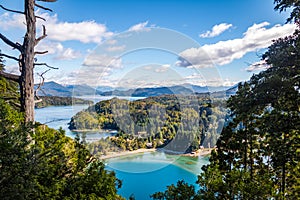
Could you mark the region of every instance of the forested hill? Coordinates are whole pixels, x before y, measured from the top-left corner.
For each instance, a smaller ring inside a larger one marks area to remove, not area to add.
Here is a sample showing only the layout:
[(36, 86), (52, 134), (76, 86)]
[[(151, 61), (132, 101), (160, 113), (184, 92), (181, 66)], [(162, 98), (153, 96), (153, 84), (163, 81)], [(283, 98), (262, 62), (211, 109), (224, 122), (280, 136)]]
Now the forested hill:
[(35, 108), (41, 108), (49, 106), (62, 106), (73, 105), (86, 104), (90, 105), (93, 104), (93, 101), (85, 100), (80, 98), (68, 97), (49, 96), (43, 96), (39, 98), (43, 100), (35, 104)]
[[(229, 96), (236, 93), (236, 85), (231, 88), (223, 86), (217, 87), (204, 87), (195, 85), (187, 84), (173, 86), (167, 87), (160, 87), (138, 88), (132, 89), (107, 87), (99, 86), (95, 88), (91, 87), (87, 85), (62, 85), (58, 83), (52, 81), (50, 82), (45, 82), (41, 89), (38, 93), (41, 96), (59, 96), (63, 97), (82, 96), (92, 95), (109, 96), (125, 96), (142, 97), (146, 97), (175, 94), (176, 95), (190, 95), (195, 93), (200, 94), (216, 94), (219, 96)], [(37, 88), (37, 84), (35, 87)]]
[(118, 130), (119, 134), (114, 139), (115, 145), (123, 149), (131, 150), (146, 147), (167, 146), (173, 150), (180, 151), (190, 151), (198, 149), (201, 144), (206, 147), (215, 145), (218, 137), (223, 127), (226, 116), (226, 110), (224, 106), (225, 101), (220, 99), (216, 100), (212, 100), (206, 95), (191, 96), (169, 95), (162, 95), (164, 96), (150, 97), (145, 99), (134, 101), (123, 100), (115, 98), (110, 100), (101, 101), (94, 105), (78, 113), (71, 119), (69, 128), (73, 130), (110, 129)]

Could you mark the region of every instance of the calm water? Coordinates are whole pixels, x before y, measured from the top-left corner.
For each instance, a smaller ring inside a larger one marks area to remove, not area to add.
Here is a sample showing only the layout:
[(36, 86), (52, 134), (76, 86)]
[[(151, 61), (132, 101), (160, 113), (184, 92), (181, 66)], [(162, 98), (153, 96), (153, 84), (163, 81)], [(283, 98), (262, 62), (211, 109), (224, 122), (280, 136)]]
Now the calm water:
[[(198, 187), (195, 183), (197, 179), (197, 174), (199, 174), (201, 170), (201, 166), (208, 163), (208, 158), (198, 157), (200, 158), (195, 158), (172, 155), (167, 155), (161, 152), (155, 152), (153, 153), (145, 153), (110, 159), (105, 160), (107, 169), (115, 171), (117, 176), (123, 183), (121, 188), (118, 193), (127, 198), (132, 194), (135, 196), (136, 200), (145, 200), (150, 199), (149, 195), (159, 191), (164, 191), (168, 185), (175, 184), (179, 180), (183, 179), (190, 184), (195, 184), (196, 189)], [(68, 129), (68, 123), (73, 115), (74, 115), (79, 111), (88, 107), (87, 105), (77, 105), (73, 106), (54, 106), (38, 109), (35, 110), (36, 117), (36, 121), (47, 124), (50, 127), (57, 129), (61, 127), (66, 131), (66, 135), (72, 138), (74, 138), (76, 134)], [(86, 135), (87, 141), (92, 141), (100, 138), (107, 137), (114, 134), (107, 132), (93, 132)]]
[(145, 200), (150, 199), (150, 195), (156, 192), (165, 190), (168, 185), (176, 184), (178, 180), (184, 180), (190, 184), (194, 184), (196, 189), (200, 188), (195, 183), (197, 179), (197, 174), (200, 174), (201, 166), (208, 163), (208, 158), (201, 157), (197, 158), (193, 158), (173, 155), (168, 155), (158, 152), (152, 153), (145, 153), (106, 160), (107, 169), (115, 171), (117, 176), (123, 182), (122, 187), (118, 193), (127, 198), (128, 198), (133, 194), (137, 200)]
[[(78, 133), (70, 131), (68, 128), (68, 124), (70, 121), (71, 117), (77, 113), (78, 112), (88, 107), (88, 105), (75, 105), (73, 106), (52, 106), (44, 108), (36, 109), (35, 110), (35, 115), (36, 121), (43, 123), (47, 125), (52, 128), (59, 129), (57, 128), (61, 127), (66, 131), (66, 135), (72, 138), (74, 138)], [(100, 138), (104, 138), (110, 136), (111, 136), (115, 133), (112, 132), (89, 132), (86, 136), (86, 141), (89, 142), (94, 141)]]

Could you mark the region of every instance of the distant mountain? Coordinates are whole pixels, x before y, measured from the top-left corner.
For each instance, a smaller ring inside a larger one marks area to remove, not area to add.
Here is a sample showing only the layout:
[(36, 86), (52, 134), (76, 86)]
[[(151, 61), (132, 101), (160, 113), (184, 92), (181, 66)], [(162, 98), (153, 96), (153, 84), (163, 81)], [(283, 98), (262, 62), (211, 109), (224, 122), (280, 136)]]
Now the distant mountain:
[[(62, 97), (81, 96), (97, 95), (108, 96), (122, 96), (143, 97), (147, 97), (172, 94), (177, 94), (186, 95), (196, 93), (209, 93), (217, 95), (215, 96), (220, 96), (224, 95), (229, 96), (236, 93), (237, 89), (237, 85), (230, 88), (226, 87), (205, 87), (194, 85), (188, 84), (166, 87), (143, 88), (129, 89), (120, 88), (116, 89), (112, 88), (113, 87), (101, 86), (97, 87), (96, 89), (87, 85), (68, 85), (64, 86), (55, 82), (51, 81), (52, 82), (45, 82), (41, 89), (38, 93), (41, 96), (58, 96)], [(37, 85), (34, 87), (37, 88)]]
[[(38, 95), (43, 96), (53, 96), (66, 97), (77, 96), (90, 95), (94, 95), (96, 91), (95, 89), (87, 85), (70, 85), (64, 86), (53, 81), (49, 82), (45, 82), (44, 84), (38, 92)], [(35, 90), (38, 86), (39, 85), (35, 85)]]
[[(67, 88), (64, 86), (57, 83), (53, 81), (49, 82), (45, 82), (44, 84), (38, 92), (38, 95), (43, 96), (53, 96), (68, 97), (72, 96), (72, 92)], [(35, 85), (35, 89), (39, 86)]]
[(116, 90), (99, 93), (100, 95), (107, 96), (124, 96), (143, 97), (147, 97), (163, 95), (170, 94), (177, 94), (186, 95), (196, 93), (206, 93), (210, 92), (223, 91), (227, 89), (229, 87), (205, 87), (194, 85), (186, 84), (181, 85), (166, 87), (145, 88), (141, 88), (124, 90)]
[(239, 83), (235, 85), (226, 90), (226, 96), (228, 96), (235, 95), (238, 90), (238, 85)]
[(65, 86), (72, 94), (72, 96), (80, 96), (95, 95), (97, 93), (96, 89), (84, 84), (85, 85), (69, 85)]

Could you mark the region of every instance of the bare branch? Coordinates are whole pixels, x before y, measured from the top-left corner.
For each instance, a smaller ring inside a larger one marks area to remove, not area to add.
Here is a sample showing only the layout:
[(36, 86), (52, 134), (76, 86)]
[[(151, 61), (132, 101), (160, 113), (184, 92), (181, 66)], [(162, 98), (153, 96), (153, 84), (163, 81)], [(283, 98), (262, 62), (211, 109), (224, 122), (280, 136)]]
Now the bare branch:
[(47, 67), (51, 69), (58, 69), (60, 68), (50, 66), (46, 63), (34, 63), (34, 65), (38, 65), (41, 66), (42, 65)]
[(36, 1), (49, 2), (56, 2), (58, 0), (38, 0)]
[(44, 101), (41, 99), (37, 99), (39, 100), (35, 100), (34, 103), (38, 103)]
[(1, 8), (7, 11), (16, 13), (21, 14), (26, 14), (23, 12), (14, 10), (8, 9), (1, 5), (0, 6)]
[(4, 77), (5, 78), (19, 83), (20, 80), (20, 76), (13, 74), (7, 73), (2, 70), (0, 70), (0, 76)]
[(15, 60), (19, 62), (20, 62), (20, 59), (16, 58), (16, 57), (4, 54), (0, 53), (0, 57), (1, 56), (11, 59)]
[(17, 49), (22, 53), (23, 52), (23, 48), (19, 43), (15, 43), (10, 40), (6, 37), (0, 33), (0, 37), (2, 40), (3, 41), (8, 45), (16, 49)]
[(48, 51), (44, 51), (40, 52), (38, 51), (34, 53), (37, 54), (44, 54), (48, 53)]
[(45, 25), (42, 25), (43, 29), (43, 35), (36, 39), (35, 44), (35, 46), (43, 39), (46, 37), (47, 37)]
[(36, 90), (34, 91), (34, 95), (38, 101), (39, 100), (40, 100), (39, 96), (37, 94), (38, 92), (44, 84), (44, 82), (45, 78), (43, 76), (44, 74), (51, 70), (52, 69), (49, 69), (40, 74), (38, 72), (37, 75), (39, 75), (41, 77), (41, 81), (38, 86)]
[(35, 2), (35, 6), (42, 9), (52, 12), (53, 12), (53, 10), (49, 8), (42, 6), (36, 3)]
[(44, 21), (46, 21), (46, 19), (42, 17), (38, 16), (35, 16), (35, 17)]

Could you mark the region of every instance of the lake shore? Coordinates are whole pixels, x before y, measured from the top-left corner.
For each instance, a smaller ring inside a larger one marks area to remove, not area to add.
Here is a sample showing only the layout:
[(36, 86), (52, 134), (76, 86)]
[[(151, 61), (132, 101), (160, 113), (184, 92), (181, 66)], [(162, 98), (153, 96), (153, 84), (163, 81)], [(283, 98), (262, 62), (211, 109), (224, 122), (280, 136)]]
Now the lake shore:
[(151, 149), (140, 149), (132, 151), (115, 152), (110, 152), (106, 155), (101, 156), (100, 159), (104, 159), (102, 160), (113, 158), (125, 156), (132, 155), (136, 154), (150, 152), (154, 152), (158, 150), (153, 148)]
[(167, 154), (173, 154), (181, 156), (192, 157), (207, 156), (211, 154), (211, 152), (214, 148), (207, 149), (209, 148), (207, 148), (199, 150), (193, 153), (185, 153), (169, 150), (157, 148), (153, 148), (149, 149), (140, 149), (132, 151), (114, 152), (110, 152), (106, 155), (101, 156), (101, 157), (99, 158), (103, 160), (113, 158), (126, 156), (133, 155), (141, 153), (154, 152), (163, 152)]

